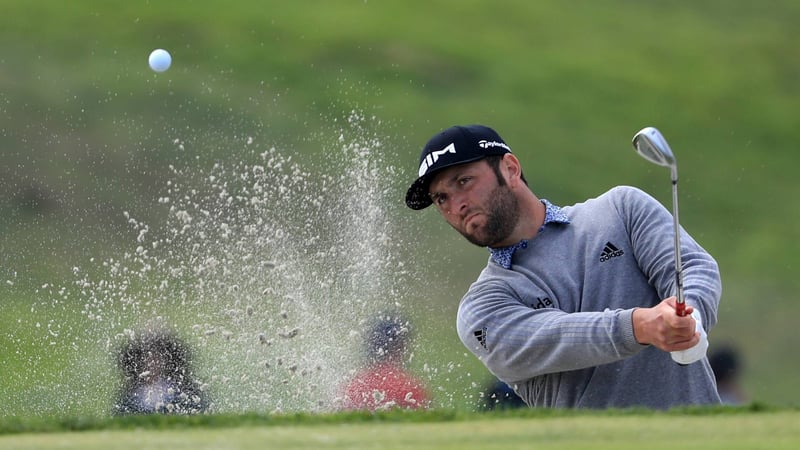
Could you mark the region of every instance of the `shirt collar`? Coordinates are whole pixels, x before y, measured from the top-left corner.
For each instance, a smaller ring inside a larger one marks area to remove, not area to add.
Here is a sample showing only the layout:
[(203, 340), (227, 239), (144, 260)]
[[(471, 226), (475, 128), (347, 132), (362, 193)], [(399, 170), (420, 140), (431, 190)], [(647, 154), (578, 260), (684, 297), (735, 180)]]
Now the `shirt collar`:
[[(515, 251), (521, 248), (525, 249), (528, 245), (528, 240), (523, 240), (510, 246), (497, 248), (488, 247), (492, 260), (506, 269), (510, 269), (513, 256)], [(571, 222), (568, 217), (561, 208), (551, 203), (545, 199), (540, 200), (546, 206), (545, 217), (542, 227), (538, 230), (541, 232), (544, 230), (545, 226), (551, 223), (558, 223), (567, 224)]]

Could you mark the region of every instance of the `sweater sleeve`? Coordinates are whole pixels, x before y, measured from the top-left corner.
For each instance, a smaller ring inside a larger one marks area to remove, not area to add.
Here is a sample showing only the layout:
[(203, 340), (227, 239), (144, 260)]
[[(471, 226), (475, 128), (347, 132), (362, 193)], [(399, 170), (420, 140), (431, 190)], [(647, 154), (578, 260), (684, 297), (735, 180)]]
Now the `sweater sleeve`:
[(457, 329), (461, 340), (482, 362), (494, 375), (510, 384), (544, 374), (580, 369), (613, 362), (637, 353), (645, 347), (635, 342), (631, 320), (632, 310), (607, 310), (596, 312), (567, 313), (555, 308), (534, 309), (519, 302), (510, 287), (501, 281), (473, 285), (460, 304), (457, 319)]
[[(677, 294), (675, 270), (673, 219), (670, 212), (659, 202), (639, 189), (628, 187), (620, 187), (621, 199), (617, 207), (629, 229), (629, 233), (636, 258), (643, 272), (662, 300)], [(712, 256), (706, 251), (681, 226), (680, 233), (684, 296), (686, 302), (700, 312), (703, 325), (707, 332), (716, 324), (722, 286), (718, 265)]]

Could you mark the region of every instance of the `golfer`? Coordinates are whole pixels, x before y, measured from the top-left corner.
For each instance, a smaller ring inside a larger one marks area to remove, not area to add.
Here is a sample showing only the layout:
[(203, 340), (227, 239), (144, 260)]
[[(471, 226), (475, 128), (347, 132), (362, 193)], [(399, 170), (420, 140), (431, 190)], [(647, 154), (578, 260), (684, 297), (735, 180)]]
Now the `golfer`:
[(715, 323), (722, 288), (717, 263), (694, 239), (681, 229), (684, 290), (688, 316), (677, 316), (672, 215), (657, 201), (637, 188), (621, 186), (578, 204), (560, 207), (536, 196), (527, 185), (520, 162), (496, 131), (482, 125), (452, 126), (429, 139), (419, 159), (419, 176), (407, 191), (406, 205), (418, 211), (433, 204), (447, 222), (473, 244), (489, 248), (489, 262), (458, 304), (457, 329), (461, 341), (495, 376), (509, 384), (530, 407), (595, 408), (643, 407), (665, 409), (680, 405), (720, 404), (713, 375), (705, 351), (707, 332)]

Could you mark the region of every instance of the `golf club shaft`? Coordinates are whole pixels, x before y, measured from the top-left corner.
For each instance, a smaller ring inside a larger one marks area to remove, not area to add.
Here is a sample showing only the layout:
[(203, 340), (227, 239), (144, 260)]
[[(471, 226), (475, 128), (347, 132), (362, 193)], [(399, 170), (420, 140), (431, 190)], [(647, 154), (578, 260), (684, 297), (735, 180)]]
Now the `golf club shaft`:
[(677, 169), (674, 169), (672, 175), (672, 191), (673, 203), (674, 235), (675, 271), (677, 291), (677, 295), (676, 312), (678, 316), (685, 316), (685, 303), (683, 295), (683, 289), (681, 252), (680, 239), (679, 214), (678, 200), (677, 181)]
[(683, 292), (682, 267), (681, 255), (678, 198), (677, 188), (678, 178), (677, 162), (665, 139), (655, 127), (645, 127), (634, 135), (633, 145), (638, 154), (650, 162), (662, 166), (670, 167), (671, 172), (673, 207), (673, 217), (675, 274), (677, 293), (676, 313), (680, 316), (686, 316)]

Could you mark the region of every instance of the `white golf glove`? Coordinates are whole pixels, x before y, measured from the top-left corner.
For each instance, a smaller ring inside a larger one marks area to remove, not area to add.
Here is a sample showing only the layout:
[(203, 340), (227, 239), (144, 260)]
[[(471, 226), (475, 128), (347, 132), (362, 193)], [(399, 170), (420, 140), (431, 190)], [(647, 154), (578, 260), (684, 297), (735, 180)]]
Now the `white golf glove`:
[(691, 315), (696, 320), (696, 327), (695, 331), (701, 334), (699, 342), (695, 346), (685, 350), (671, 352), (672, 359), (679, 364), (684, 365), (688, 365), (705, 357), (709, 345), (707, 335), (702, 325), (702, 324), (699, 312), (696, 308)]

